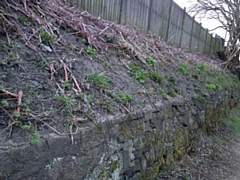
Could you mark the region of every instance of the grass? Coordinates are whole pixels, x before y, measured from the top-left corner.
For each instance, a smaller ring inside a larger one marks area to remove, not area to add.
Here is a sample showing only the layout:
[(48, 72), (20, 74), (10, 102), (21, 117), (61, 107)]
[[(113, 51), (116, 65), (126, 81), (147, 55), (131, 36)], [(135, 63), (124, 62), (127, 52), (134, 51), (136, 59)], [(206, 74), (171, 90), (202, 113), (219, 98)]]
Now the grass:
[(110, 81), (110, 78), (108, 77), (103, 73), (91, 73), (87, 74), (87, 76), (90, 82), (93, 83), (94, 86), (98, 89), (107, 89), (111, 86), (109, 85)]
[(149, 71), (148, 74), (149, 78), (158, 83), (161, 83), (164, 79), (164, 77), (153, 71)]
[(88, 46), (84, 48), (86, 49), (85, 50), (87, 54), (93, 58), (96, 56), (96, 52), (95, 51), (92, 47)]
[(40, 36), (42, 41), (44, 44), (48, 44), (49, 42), (53, 43), (55, 38), (55, 35), (53, 35), (49, 33), (46, 31), (41, 27), (38, 32)]
[(240, 104), (233, 109), (231, 111), (227, 118), (224, 119), (225, 124), (229, 127), (229, 129), (232, 134), (240, 136), (240, 111), (239, 112), (240, 108)]
[(132, 96), (130, 94), (124, 93), (121, 91), (116, 95), (115, 96), (116, 101), (117, 101), (125, 105), (127, 105), (127, 103), (128, 103), (132, 100)]
[(178, 67), (178, 71), (183, 74), (185, 75), (187, 72), (187, 68), (186, 64), (182, 64)]
[(141, 84), (145, 84), (146, 78), (146, 77), (143, 70), (139, 67), (131, 64), (130, 66), (129, 64), (130, 71), (132, 76), (140, 82)]

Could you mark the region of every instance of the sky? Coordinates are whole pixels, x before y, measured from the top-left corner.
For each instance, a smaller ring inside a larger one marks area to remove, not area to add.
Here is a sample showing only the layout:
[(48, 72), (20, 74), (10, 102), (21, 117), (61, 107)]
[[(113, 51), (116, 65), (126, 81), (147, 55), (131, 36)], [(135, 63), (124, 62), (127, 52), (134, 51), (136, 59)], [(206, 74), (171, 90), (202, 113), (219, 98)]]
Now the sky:
[[(214, 20), (202, 20), (201, 22), (203, 27), (210, 30), (215, 28), (221, 24), (218, 21)], [(182, 8), (186, 7), (187, 12), (192, 3), (196, 2), (198, 0), (174, 0), (175, 2), (176, 3)], [(225, 39), (226, 34), (224, 30), (216, 29), (218, 30), (210, 31), (210, 33), (217, 34), (223, 38)]]

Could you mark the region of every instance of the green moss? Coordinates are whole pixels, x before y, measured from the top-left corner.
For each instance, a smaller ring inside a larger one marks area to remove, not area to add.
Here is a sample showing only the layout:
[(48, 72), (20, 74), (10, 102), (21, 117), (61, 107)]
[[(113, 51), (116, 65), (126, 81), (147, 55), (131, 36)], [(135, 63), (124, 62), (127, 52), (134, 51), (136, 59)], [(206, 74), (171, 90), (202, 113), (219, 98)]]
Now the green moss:
[(46, 31), (41, 27), (38, 32), (40, 36), (43, 43), (46, 44), (50, 42), (53, 43), (54, 39), (55, 39), (55, 35), (53, 35), (49, 33)]
[(107, 179), (112, 178), (112, 174), (118, 169), (119, 169), (120, 166), (118, 161), (115, 161), (111, 160), (111, 161), (104, 165), (103, 166), (100, 173), (99, 172), (98, 179), (103, 180)]
[(174, 158), (173, 155), (169, 154), (169, 156), (168, 154), (166, 158), (165, 165), (166, 167), (170, 167), (174, 162)]

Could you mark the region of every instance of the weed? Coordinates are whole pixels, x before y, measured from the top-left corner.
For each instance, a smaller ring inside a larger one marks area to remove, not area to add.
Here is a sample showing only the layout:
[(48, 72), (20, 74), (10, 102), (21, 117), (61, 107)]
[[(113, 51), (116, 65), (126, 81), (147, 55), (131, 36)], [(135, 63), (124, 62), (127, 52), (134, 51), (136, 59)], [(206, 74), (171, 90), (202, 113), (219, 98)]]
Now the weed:
[(14, 57), (14, 53), (12, 52), (11, 52), (8, 54), (10, 58), (13, 58)]
[(111, 102), (107, 101), (103, 101), (99, 104), (101, 104), (102, 109), (107, 111), (108, 112), (112, 112), (112, 106)]
[(91, 58), (95, 57), (96, 53), (94, 49), (92, 47), (88, 46), (84, 48), (86, 49), (85, 50), (89, 56), (93, 57)]
[(71, 44), (69, 48), (71, 48), (69, 49), (73, 51), (75, 48), (75, 46)]
[(179, 88), (175, 86), (174, 85), (173, 89), (178, 95), (180, 92)]
[(176, 79), (175, 81), (175, 77), (171, 76), (169, 79), (169, 82), (172, 84), (170, 85), (175, 85)]
[(181, 64), (178, 69), (179, 72), (183, 74), (186, 74), (187, 70), (187, 68), (186, 64)]
[(34, 145), (35, 144), (39, 142), (40, 140), (41, 135), (37, 132), (34, 132), (32, 135), (32, 137), (30, 141), (30, 144)]
[(114, 96), (117, 101), (125, 105), (131, 101), (132, 100), (132, 96), (131, 95), (126, 93), (126, 94), (120, 91), (117, 95)]
[(56, 98), (58, 100), (64, 103), (64, 104), (68, 104), (73, 105), (76, 100), (77, 99), (75, 99), (71, 97), (67, 97), (67, 96), (63, 94), (64, 95), (57, 95)]
[(149, 57), (145, 59), (147, 64), (152, 67), (155, 67), (156, 63), (151, 57)]
[(188, 178), (185, 174), (181, 173), (178, 177), (182, 179), (183, 180), (188, 180)]
[(20, 113), (16, 111), (13, 112), (13, 117), (19, 118), (20, 117)]
[(108, 61), (104, 61), (103, 64), (104, 66), (110, 69), (112, 68), (112, 67)]
[(158, 83), (161, 83), (164, 79), (164, 77), (153, 71), (149, 71), (148, 74), (149, 78)]
[(46, 31), (41, 27), (38, 32), (41, 38), (42, 42), (42, 43), (46, 44), (50, 42), (53, 43), (55, 38), (55, 35), (53, 35), (49, 33)]
[(170, 90), (167, 90), (166, 94), (172, 97), (175, 97), (176, 96), (174, 91), (172, 89), (168, 89)]
[(165, 92), (161, 90), (158, 90), (158, 93), (166, 100), (168, 100), (168, 98)]
[(137, 66), (133, 65), (129, 65), (130, 71), (132, 76), (136, 79), (142, 84), (144, 84), (146, 79), (146, 77), (143, 71), (142, 69), (141, 71), (141, 68)]
[(64, 87), (65, 87), (69, 89), (70, 89), (72, 85), (71, 84), (69, 81), (64, 81), (63, 83)]
[(218, 85), (213, 84), (211, 83), (212, 84), (207, 84), (206, 87), (208, 90), (217, 90), (218, 89)]
[(93, 83), (96, 88), (101, 89), (107, 89), (109, 88), (109, 84), (110, 80), (104, 73), (91, 73), (87, 74), (88, 77), (90, 82)]
[(202, 72), (205, 72), (206, 70), (206, 66), (204, 64), (200, 63), (195, 66)]
[(2, 100), (1, 103), (3, 106), (8, 106), (9, 104), (9, 102), (5, 100)]

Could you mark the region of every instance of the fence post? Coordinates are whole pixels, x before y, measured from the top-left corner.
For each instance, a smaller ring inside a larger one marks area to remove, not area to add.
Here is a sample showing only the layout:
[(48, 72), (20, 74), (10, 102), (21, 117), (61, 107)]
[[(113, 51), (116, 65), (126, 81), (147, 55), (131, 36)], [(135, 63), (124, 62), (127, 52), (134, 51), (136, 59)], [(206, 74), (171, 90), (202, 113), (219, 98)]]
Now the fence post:
[(193, 31), (193, 27), (195, 20), (195, 16), (193, 16), (192, 21), (192, 25), (191, 32), (190, 41), (189, 48), (191, 52), (192, 50), (192, 46), (191, 48), (192, 43)]
[(169, 0), (171, 1), (170, 4), (169, 16), (167, 28), (165, 40), (167, 43), (168, 41), (169, 30), (171, 22), (172, 8), (173, 4), (173, 0)]
[(208, 29), (205, 31), (207, 31), (206, 34), (204, 44), (204, 54), (206, 51), (206, 46), (208, 33)]
[(213, 40), (212, 34), (210, 34), (211, 36), (210, 43), (209, 54), (211, 54), (212, 44), (212, 38)]
[(182, 39), (183, 32), (183, 28), (185, 20), (186, 12), (186, 7), (184, 7), (184, 13), (183, 11), (184, 15), (183, 13), (183, 18), (181, 26), (181, 33), (180, 38), (179, 47), (181, 47)]
[(122, 19), (123, 7), (123, 0), (120, 0), (120, 10), (119, 17), (118, 24), (121, 24), (122, 23)]
[(197, 51), (199, 51), (200, 38), (201, 34), (202, 27), (202, 23), (200, 23), (199, 26), (200, 26), (200, 30), (199, 33), (198, 38)]
[(147, 28), (147, 33), (150, 29), (151, 20), (152, 6), (152, 0), (149, 0), (149, 8), (147, 16), (148, 17)]

